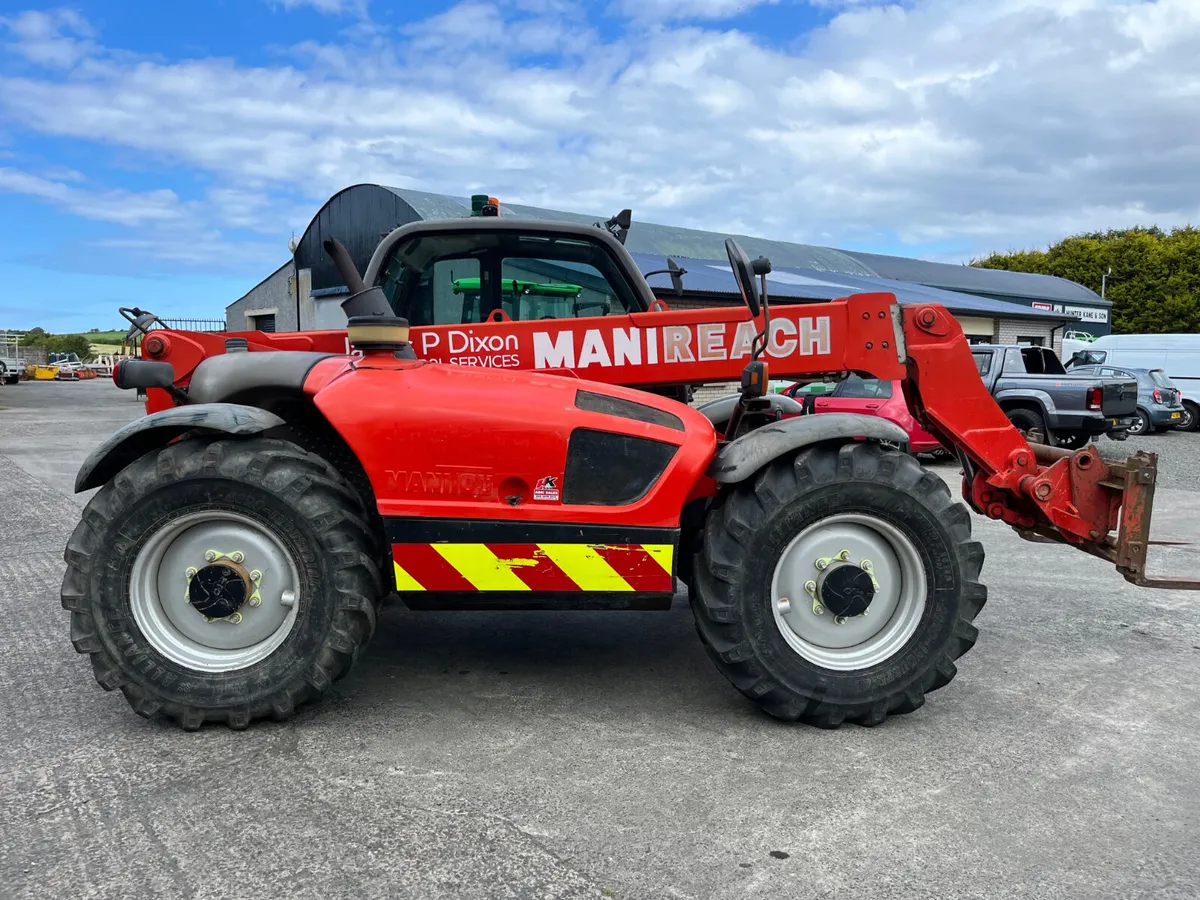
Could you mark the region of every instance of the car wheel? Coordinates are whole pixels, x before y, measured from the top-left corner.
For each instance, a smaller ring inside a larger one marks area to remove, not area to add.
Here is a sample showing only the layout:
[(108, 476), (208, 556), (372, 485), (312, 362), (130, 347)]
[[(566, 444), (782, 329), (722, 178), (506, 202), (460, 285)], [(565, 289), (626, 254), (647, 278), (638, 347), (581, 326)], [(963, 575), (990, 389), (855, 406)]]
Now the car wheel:
[(1189, 402), (1185, 402), (1181, 421), (1177, 424), (1176, 428), (1181, 431), (1191, 432), (1197, 430), (1197, 427), (1200, 422), (1200, 408)]
[(1133, 420), (1128, 429), (1128, 434), (1132, 436), (1140, 436), (1154, 431), (1150, 425), (1149, 417), (1144, 411), (1139, 408), (1134, 415)]

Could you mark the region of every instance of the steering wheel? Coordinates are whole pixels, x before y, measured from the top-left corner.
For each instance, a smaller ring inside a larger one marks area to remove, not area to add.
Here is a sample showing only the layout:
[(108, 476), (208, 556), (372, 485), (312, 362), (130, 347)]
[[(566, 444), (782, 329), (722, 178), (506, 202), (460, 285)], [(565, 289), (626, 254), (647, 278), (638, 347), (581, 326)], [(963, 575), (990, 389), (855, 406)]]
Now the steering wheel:
[(734, 276), (743, 299), (754, 318), (758, 317), (761, 309), (759, 293), (751, 262), (746, 253), (734, 239), (728, 238), (725, 242), (726, 251)]

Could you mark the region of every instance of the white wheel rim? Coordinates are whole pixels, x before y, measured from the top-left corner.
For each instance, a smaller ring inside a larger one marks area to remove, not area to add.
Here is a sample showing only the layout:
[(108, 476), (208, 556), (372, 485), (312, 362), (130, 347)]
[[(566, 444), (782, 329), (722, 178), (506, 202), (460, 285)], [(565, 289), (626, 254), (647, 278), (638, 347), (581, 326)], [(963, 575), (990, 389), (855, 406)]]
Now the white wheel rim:
[[(775, 624), (790, 648), (812, 664), (836, 671), (855, 671), (870, 668), (896, 656), (914, 634), (926, 609), (927, 581), (921, 556), (912, 540), (889, 522), (866, 514), (848, 513), (827, 517), (803, 529), (782, 552), (772, 579), (771, 599)], [(877, 588), (866, 614), (836, 623), (834, 615), (820, 603), (820, 589), (814, 599), (811, 585), (839, 566), (863, 567), (864, 560), (869, 563)], [(818, 560), (834, 560), (820, 569)]]
[[(224, 510), (210, 510), (174, 518), (156, 530), (140, 549), (132, 567), (129, 587), (131, 611), (140, 630), (154, 649), (173, 662), (197, 671), (224, 672), (247, 668), (267, 658), (284, 642), (295, 623), (300, 605), (298, 570), (288, 549), (265, 527), (247, 516)], [(205, 556), (210, 550), (236, 561), (247, 573), (257, 573), (257, 597), (251, 597), (238, 611), (238, 619), (208, 620), (189, 601), (190, 570), (198, 570), (215, 562)]]

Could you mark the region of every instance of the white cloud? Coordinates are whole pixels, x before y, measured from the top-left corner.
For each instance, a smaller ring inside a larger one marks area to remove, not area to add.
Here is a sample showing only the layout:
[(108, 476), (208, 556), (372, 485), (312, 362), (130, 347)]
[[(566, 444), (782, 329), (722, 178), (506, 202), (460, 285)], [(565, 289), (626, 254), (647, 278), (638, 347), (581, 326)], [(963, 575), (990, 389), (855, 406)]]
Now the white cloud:
[(53, 203), (73, 214), (88, 219), (132, 226), (179, 221), (187, 215), (174, 191), (164, 189), (141, 193), (117, 189), (92, 190), (68, 184), (66, 180), (80, 181), (79, 173), (66, 173), (60, 176), (65, 180), (54, 180), (9, 167), (2, 167), (0, 171), (0, 191), (31, 196)]
[(0, 24), (14, 39), (5, 46), (32, 62), (48, 67), (70, 68), (95, 49), (95, 45), (89, 40), (93, 33), (85, 19), (76, 11), (68, 8), (49, 11), (26, 11), (10, 17), (0, 17)]
[(365, 16), (367, 12), (367, 0), (269, 0), (271, 4), (287, 11), (305, 7), (311, 8), (323, 14), (336, 15), (348, 15)]
[(633, 19), (643, 21), (648, 20), (664, 22), (674, 20), (719, 20), (737, 16), (757, 6), (778, 3), (780, 0), (616, 0), (613, 6), (614, 11)]
[[(773, 35), (770, 47), (741, 32), (674, 24), (605, 40), (582, 19), (579, 5), (550, 0), (497, 4), (471, 0), (398, 35), (339, 36), (292, 55), (311, 67), (247, 67), (218, 59), (171, 62), (100, 53), (77, 60), (69, 76), (0, 77), (0, 114), (7, 127), (73, 141), (164, 169), (164, 186), (179, 168), (213, 186), (199, 209), (207, 227), (251, 228), (283, 238), (330, 194), (349, 184), (371, 180), (463, 195), (482, 188), (511, 201), (600, 213), (631, 205), (642, 220), (838, 245), (906, 241), (964, 255), (1049, 241), (1072, 231), (1153, 222), (1166, 226), (1200, 218), (1200, 84), (1194, 52), (1200, 41), (1200, 5), (1191, 0), (1130, 3), (1104, 0), (911, 0), (907, 4), (839, 3), (830, 25), (810, 35)], [(95, 191), (58, 179), (46, 200), (96, 216)], [(692, 17), (723, 5), (690, 4)]]

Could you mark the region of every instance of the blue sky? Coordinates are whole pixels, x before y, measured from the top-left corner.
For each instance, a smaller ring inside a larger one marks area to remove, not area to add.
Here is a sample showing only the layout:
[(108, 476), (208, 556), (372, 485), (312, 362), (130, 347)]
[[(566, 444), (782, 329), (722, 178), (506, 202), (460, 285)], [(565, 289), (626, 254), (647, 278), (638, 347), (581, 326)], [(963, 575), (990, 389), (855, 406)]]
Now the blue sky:
[(116, 306), (140, 305), (167, 316), (214, 316), (287, 258), (287, 242), (339, 188), (365, 180), (459, 194), (485, 189), (509, 200), (599, 214), (630, 206), (642, 220), (957, 261), (992, 250), (1043, 244), (1073, 232), (1136, 224), (1197, 222), (1200, 205), (1200, 5), (1193, 0), (779, 0), (481, 0), (389, 3), (382, 0), (85, 0), (68, 6), (0, 0), (0, 326), (64, 331), (117, 325)]

